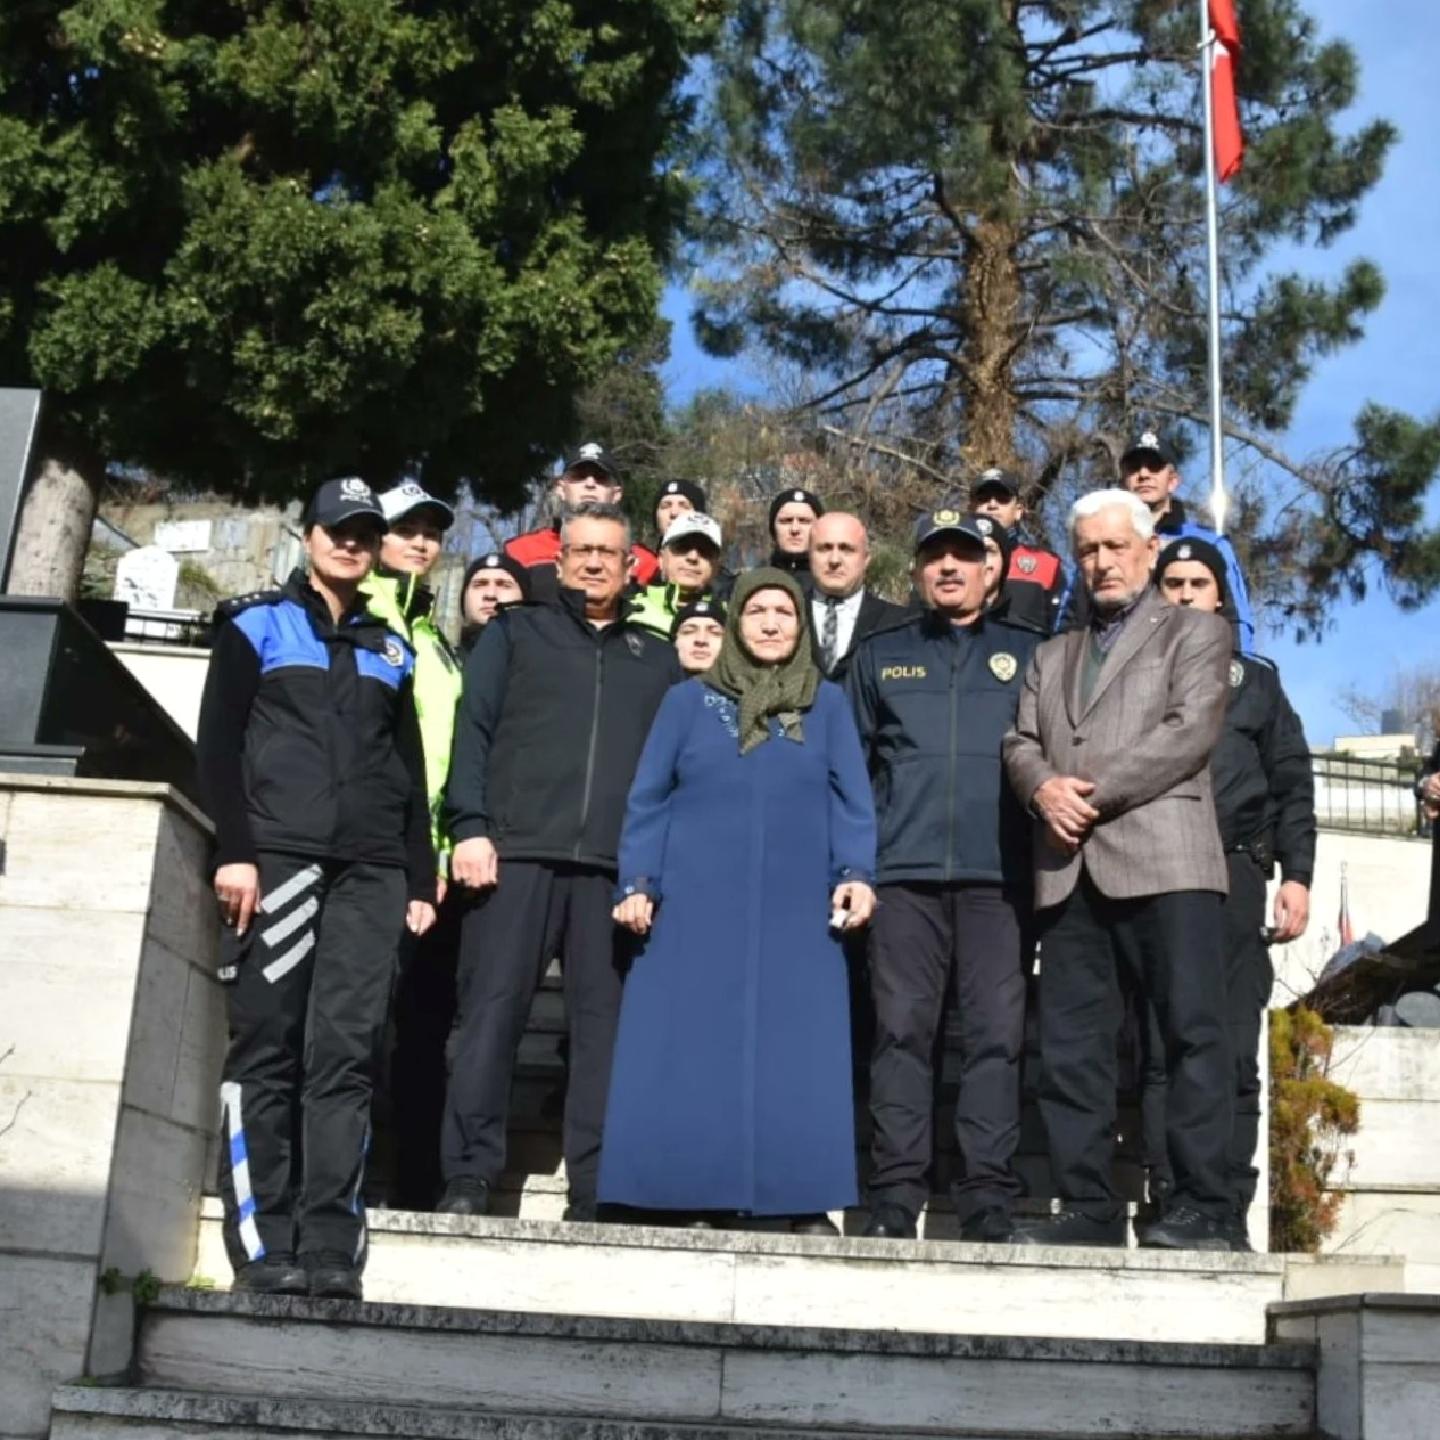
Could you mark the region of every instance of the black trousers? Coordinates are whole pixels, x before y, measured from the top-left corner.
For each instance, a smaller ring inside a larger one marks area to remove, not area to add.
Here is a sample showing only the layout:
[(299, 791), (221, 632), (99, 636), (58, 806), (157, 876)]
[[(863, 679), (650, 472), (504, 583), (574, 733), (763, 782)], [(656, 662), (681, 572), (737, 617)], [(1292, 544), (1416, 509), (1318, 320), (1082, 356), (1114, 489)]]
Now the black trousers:
[(362, 1263), (366, 1237), (361, 1188), (370, 1140), (371, 1106), (406, 906), (406, 879), (400, 867), (328, 863), (264, 852), (259, 858), (261, 905), (244, 938), (224, 933), (221, 975), (226, 982), (229, 1046), (221, 1077), (222, 1129), (219, 1171), (226, 1248), (233, 1267), (273, 1255), (336, 1252)]
[(409, 937), (402, 946), (393, 1017), (393, 1044), (390, 1069), (390, 1127), (393, 1135), (391, 1199), (399, 1209), (432, 1210), (441, 1188), (441, 1133), (448, 1079), (448, 1045), (456, 1016), (458, 955), (466, 898), (459, 886), (451, 886), (438, 912), (436, 925), (421, 938)]
[(458, 978), (458, 1012), (442, 1136), (442, 1169), (447, 1182), (463, 1175), (496, 1183), (504, 1167), (508, 1105), (515, 1060), (534, 996), (550, 958), (561, 956), (570, 1050), (563, 1141), (571, 1203), (593, 1204), (622, 984), (623, 945), (612, 919), (614, 876), (594, 868), (501, 859), (499, 886), (475, 902), (463, 921)]
[[(1234, 1068), (1234, 1116), (1227, 1166), (1232, 1202), (1238, 1214), (1245, 1214), (1255, 1197), (1259, 1174), (1254, 1162), (1259, 1139), (1261, 1108), (1261, 1078), (1259, 1052), (1264, 1017), (1273, 985), (1273, 969), (1268, 949), (1261, 936), (1266, 914), (1266, 876), (1249, 853), (1233, 852), (1227, 855), (1230, 889), (1223, 906), (1223, 938), (1229, 1035)], [(1174, 1174), (1167, 1146), (1166, 1123), (1168, 1086), (1163, 1039), (1153, 1007), (1145, 1006), (1141, 1019), (1144, 1053), (1141, 1100), (1144, 1156), (1153, 1189), (1173, 1188)]]
[(870, 1102), (873, 1125), (871, 1204), (891, 1203), (917, 1215), (928, 1194), (927, 1174), (933, 1159), (934, 1061), (952, 967), (955, 975), (962, 1051), (955, 1129), (961, 1169), (954, 1186), (956, 1209), (961, 1219), (989, 1205), (1008, 1206), (1021, 1188), (1012, 1168), (1020, 1128), (1020, 1066), (1023, 1044), (1026, 981), (1022, 956), (1021, 917), (1014, 898), (997, 885), (881, 885), (872, 929), (870, 963), (875, 1032), (870, 1077)]
[(1229, 1212), (1227, 1165), (1232, 1125), (1233, 1089), (1221, 939), (1222, 897), (1214, 892), (1187, 891), (1126, 900), (1107, 899), (1085, 873), (1065, 902), (1041, 913), (1040, 1020), (1041, 1063), (1040, 1101), (1056, 1189), (1069, 1208), (1103, 1219), (1115, 1219), (1124, 1211), (1112, 1174), (1117, 1077), (1117, 1042), (1131, 996), (1141, 995), (1155, 1011), (1169, 1085), (1165, 1121), (1166, 1146), (1174, 1170), (1175, 1198), (1219, 1219)]

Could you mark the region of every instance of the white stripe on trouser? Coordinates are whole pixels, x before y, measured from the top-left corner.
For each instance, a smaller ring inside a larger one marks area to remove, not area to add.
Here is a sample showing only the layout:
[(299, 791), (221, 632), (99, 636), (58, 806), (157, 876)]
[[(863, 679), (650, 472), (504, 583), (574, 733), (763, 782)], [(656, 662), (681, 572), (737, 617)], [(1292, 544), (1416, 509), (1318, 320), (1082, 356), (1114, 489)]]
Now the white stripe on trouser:
[(272, 951), (295, 931), (317, 914), (320, 908), (319, 897), (311, 895), (304, 903), (298, 906), (282, 919), (261, 933), (261, 939), (265, 946)]
[(260, 904), (260, 912), (266, 914), (274, 914), (285, 906), (289, 901), (314, 885), (321, 877), (321, 868), (319, 864), (312, 864), (297, 872), (275, 890), (266, 894)]
[(267, 981), (274, 983), (297, 966), (314, 947), (316, 942), (315, 934), (312, 930), (306, 932), (299, 941), (284, 954), (262, 968), (262, 974)]
[(235, 1082), (224, 1082), (220, 1088), (222, 1105), (226, 1121), (226, 1135), (230, 1153), (230, 1174), (238, 1220), (239, 1239), (251, 1262), (264, 1258), (265, 1248), (259, 1236), (255, 1218), (256, 1208), (248, 1167), (248, 1155), (242, 1117), (241, 1086)]

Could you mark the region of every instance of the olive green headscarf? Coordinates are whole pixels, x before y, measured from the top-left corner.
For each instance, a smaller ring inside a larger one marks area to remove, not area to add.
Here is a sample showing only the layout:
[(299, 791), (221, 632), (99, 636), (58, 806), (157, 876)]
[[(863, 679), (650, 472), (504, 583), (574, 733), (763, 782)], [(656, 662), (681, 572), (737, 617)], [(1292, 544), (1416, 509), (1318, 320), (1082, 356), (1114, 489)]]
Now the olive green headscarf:
[[(770, 737), (769, 719), (777, 717), (787, 738), (803, 741), (802, 712), (812, 707), (821, 677), (813, 657), (809, 637), (808, 609), (802, 590), (791, 576), (775, 568), (762, 568), (747, 573), (738, 580), (728, 604), (725, 635), (718, 659), (703, 678), (705, 683), (738, 703), (740, 751), (743, 756)], [(740, 617), (746, 603), (757, 591), (772, 588), (785, 591), (795, 604), (800, 627), (793, 655), (778, 664), (762, 664), (751, 655), (741, 640)]]

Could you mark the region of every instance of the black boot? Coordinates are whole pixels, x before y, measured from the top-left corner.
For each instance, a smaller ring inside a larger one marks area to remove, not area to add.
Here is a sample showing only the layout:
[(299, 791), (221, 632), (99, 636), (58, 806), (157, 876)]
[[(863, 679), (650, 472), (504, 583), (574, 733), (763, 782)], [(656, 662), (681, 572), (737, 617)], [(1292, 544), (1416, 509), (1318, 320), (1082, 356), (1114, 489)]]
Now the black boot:
[(1009, 1213), (1003, 1206), (993, 1205), (985, 1207), (966, 1217), (961, 1223), (959, 1229), (959, 1239), (967, 1242), (1001, 1244), (1013, 1243), (1015, 1232), (1014, 1223)]
[(363, 1296), (360, 1273), (356, 1265), (344, 1253), (327, 1251), (304, 1257), (307, 1266), (309, 1294), (315, 1298), (327, 1298), (361, 1300)]
[(867, 1238), (882, 1238), (917, 1239), (917, 1226), (915, 1218), (900, 1206), (892, 1203), (882, 1203), (875, 1207), (862, 1234)]
[(243, 1266), (235, 1273), (231, 1291), (258, 1294), (303, 1295), (308, 1292), (308, 1279), (305, 1269), (299, 1265), (292, 1254), (277, 1253)]
[(1123, 1246), (1126, 1238), (1126, 1221), (1122, 1214), (1106, 1220), (1079, 1211), (1067, 1210), (1057, 1215), (1021, 1222), (1015, 1226), (1012, 1243), (1027, 1246), (1091, 1246), (1100, 1247)]
[(484, 1215), (488, 1213), (490, 1200), (490, 1187), (487, 1181), (474, 1177), (462, 1176), (449, 1181), (436, 1208), (437, 1213), (453, 1215)]
[(812, 1236), (836, 1237), (841, 1233), (825, 1213), (797, 1215), (790, 1218), (789, 1227), (791, 1233)]
[(1228, 1253), (1233, 1247), (1227, 1220), (1202, 1213), (1181, 1201), (1173, 1206), (1162, 1218), (1137, 1229), (1137, 1239), (1141, 1247)]

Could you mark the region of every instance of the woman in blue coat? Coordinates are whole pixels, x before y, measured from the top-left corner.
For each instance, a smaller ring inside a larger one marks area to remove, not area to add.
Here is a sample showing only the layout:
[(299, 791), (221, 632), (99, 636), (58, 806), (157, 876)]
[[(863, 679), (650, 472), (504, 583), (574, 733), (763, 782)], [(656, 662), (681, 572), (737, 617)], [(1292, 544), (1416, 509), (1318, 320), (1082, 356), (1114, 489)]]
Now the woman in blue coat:
[(617, 922), (645, 939), (625, 984), (598, 1180), (600, 1201), (656, 1211), (789, 1217), (795, 1230), (834, 1233), (823, 1212), (852, 1205), (857, 1195), (846, 968), (839, 932), (865, 924), (872, 911), (876, 835), (871, 789), (850, 708), (840, 690), (820, 677), (805, 630), (805, 604), (797, 583), (777, 569), (760, 569), (737, 582), (720, 656), (707, 674), (672, 688), (657, 713), (630, 792), (620, 851)]

